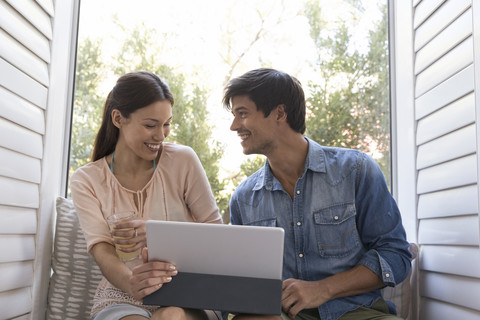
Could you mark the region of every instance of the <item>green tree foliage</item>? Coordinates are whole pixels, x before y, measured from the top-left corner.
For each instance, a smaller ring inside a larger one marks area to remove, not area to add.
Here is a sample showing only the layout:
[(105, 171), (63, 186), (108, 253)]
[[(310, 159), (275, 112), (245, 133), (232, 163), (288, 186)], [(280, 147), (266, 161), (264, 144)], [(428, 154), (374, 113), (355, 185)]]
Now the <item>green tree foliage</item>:
[(95, 41), (87, 39), (79, 43), (77, 54), (77, 64), (74, 100), (72, 131), (71, 138), (70, 171), (70, 175), (78, 168), (84, 165), (90, 161), (91, 154), (95, 137), (99, 127), (102, 115), (103, 103), (105, 98), (99, 95), (99, 88), (106, 71), (101, 56), (100, 41)]
[[(333, 33), (326, 27), (326, 23), (322, 18), (322, 12), (318, 1), (311, 1), (306, 4), (305, 13), (311, 26), (311, 36), (317, 48), (318, 56), (316, 69), (321, 76), (322, 82), (314, 84), (310, 83), (309, 88), (311, 94), (307, 102), (307, 135), (313, 139), (324, 145), (359, 149), (373, 156), (380, 166), (386, 178), (390, 180), (390, 156), (389, 152), (390, 126), (388, 79), (388, 47), (386, 22), (387, 14), (386, 4), (382, 6), (383, 18), (368, 36), (369, 48), (367, 53), (361, 53), (357, 50), (352, 50), (351, 31), (345, 20), (339, 22)], [(349, 0), (352, 7), (357, 14), (361, 14), (361, 6), (359, 2)]]

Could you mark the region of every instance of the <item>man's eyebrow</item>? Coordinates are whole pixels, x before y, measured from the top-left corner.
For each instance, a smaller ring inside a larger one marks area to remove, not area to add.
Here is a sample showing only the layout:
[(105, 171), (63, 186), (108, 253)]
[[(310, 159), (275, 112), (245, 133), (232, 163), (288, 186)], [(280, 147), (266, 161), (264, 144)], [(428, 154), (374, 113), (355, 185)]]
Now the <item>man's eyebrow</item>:
[(240, 106), (232, 108), (232, 113), (234, 113), (240, 111), (247, 110), (247, 108), (243, 106)]

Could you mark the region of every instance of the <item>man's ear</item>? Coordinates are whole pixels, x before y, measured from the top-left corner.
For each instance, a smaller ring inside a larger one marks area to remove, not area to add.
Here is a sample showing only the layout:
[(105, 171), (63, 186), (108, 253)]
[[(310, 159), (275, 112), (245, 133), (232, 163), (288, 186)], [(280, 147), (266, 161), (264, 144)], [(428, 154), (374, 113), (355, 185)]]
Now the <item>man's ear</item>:
[(112, 123), (118, 128), (120, 128), (122, 124), (122, 121), (123, 117), (121, 113), (118, 109), (113, 109), (111, 113)]
[(281, 104), (276, 107), (276, 114), (277, 120), (282, 120), (286, 121), (287, 117), (287, 114), (285, 109), (285, 105)]

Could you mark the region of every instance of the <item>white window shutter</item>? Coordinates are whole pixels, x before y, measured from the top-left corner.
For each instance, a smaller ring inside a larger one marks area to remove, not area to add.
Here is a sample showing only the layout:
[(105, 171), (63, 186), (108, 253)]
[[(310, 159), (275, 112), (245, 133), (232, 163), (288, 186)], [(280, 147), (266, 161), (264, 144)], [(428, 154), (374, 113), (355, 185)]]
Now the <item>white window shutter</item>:
[(51, 241), (53, 229), (55, 197), (64, 193), (66, 165), (64, 160), (67, 152), (66, 145), (72, 94), (76, 33), (79, 1), (27, 0), (0, 0), (0, 285), (0, 319), (44, 319), (44, 315), (50, 270)]

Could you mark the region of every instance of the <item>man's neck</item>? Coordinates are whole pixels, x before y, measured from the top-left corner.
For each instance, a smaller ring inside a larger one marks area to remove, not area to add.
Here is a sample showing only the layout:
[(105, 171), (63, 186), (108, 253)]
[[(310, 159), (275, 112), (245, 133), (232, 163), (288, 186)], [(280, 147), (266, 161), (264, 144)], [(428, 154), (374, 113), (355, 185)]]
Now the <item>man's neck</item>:
[(270, 167), (274, 175), (291, 197), (293, 200), (294, 189), (297, 181), (303, 173), (306, 158), (308, 151), (308, 143), (301, 134), (295, 134), (285, 139), (275, 151), (267, 156)]

